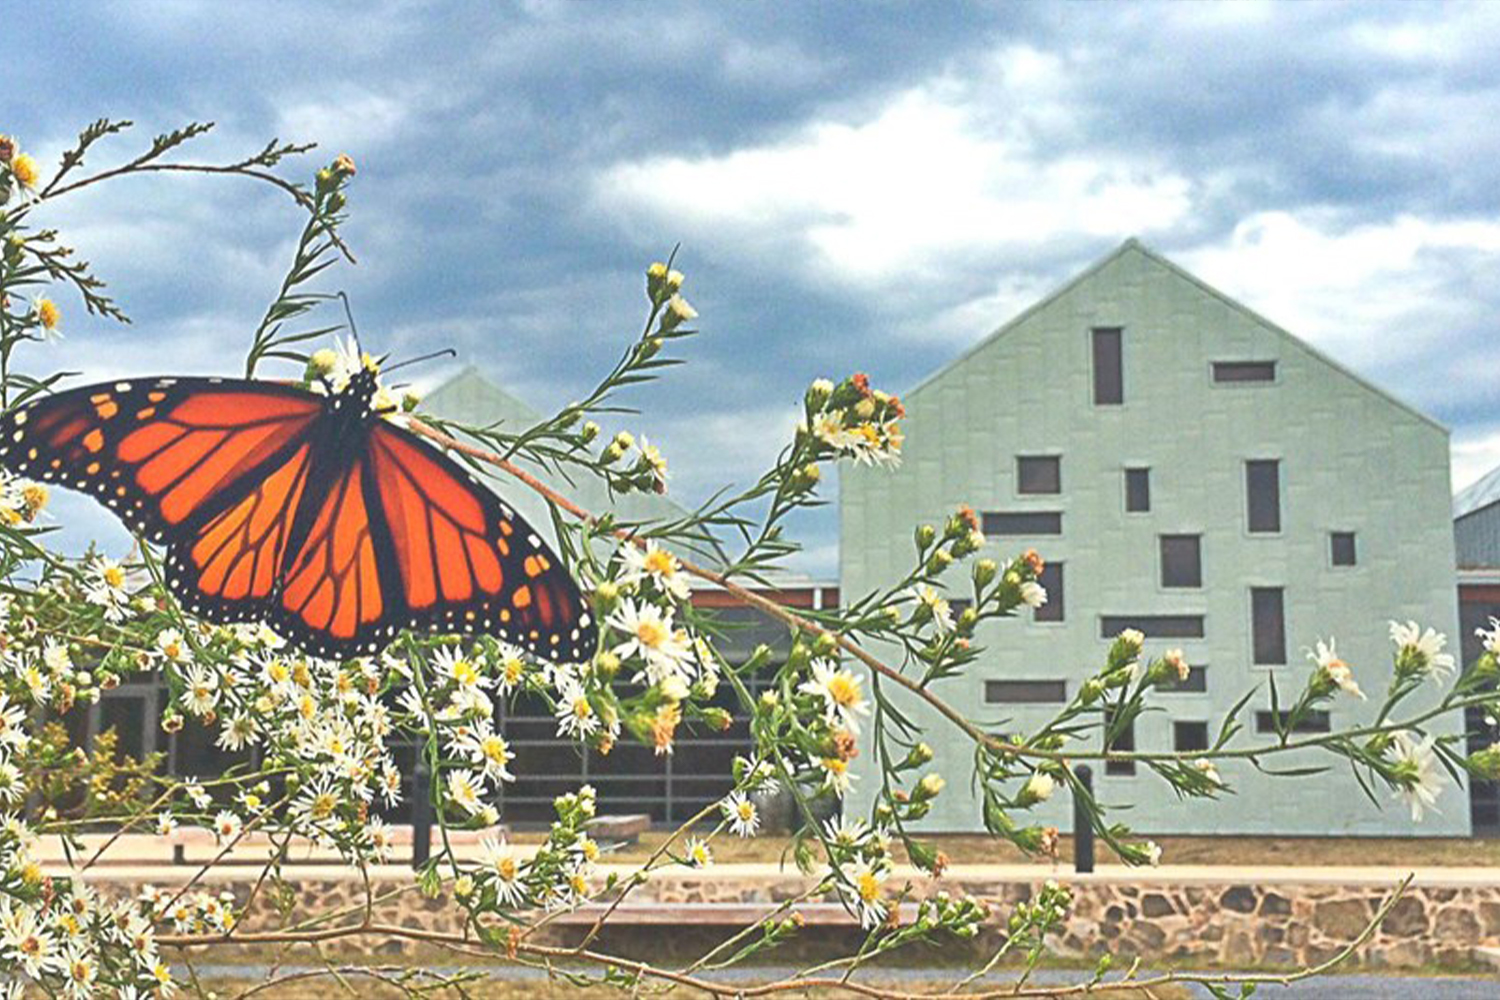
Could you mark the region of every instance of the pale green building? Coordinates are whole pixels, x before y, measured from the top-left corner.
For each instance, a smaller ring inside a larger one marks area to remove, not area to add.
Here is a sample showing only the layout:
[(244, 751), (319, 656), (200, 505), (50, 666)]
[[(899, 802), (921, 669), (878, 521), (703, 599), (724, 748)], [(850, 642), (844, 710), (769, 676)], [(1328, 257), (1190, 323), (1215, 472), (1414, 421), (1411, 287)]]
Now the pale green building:
[[(1446, 633), (1458, 649), (1448, 430), (1132, 239), (907, 393), (905, 458), (899, 470), (849, 469), (841, 479), (841, 588), (846, 602), (901, 577), (912, 560), (912, 527), (921, 522), (939, 523), (962, 503), (983, 514), (987, 553), (1003, 559), (1034, 546), (1047, 558), (1050, 602), (1038, 612), (983, 626), (977, 639), (988, 651), (961, 676), (937, 683), (938, 694), (1002, 733), (1023, 732), (1051, 716), (1101, 662), (1111, 637), (1128, 625), (1145, 631), (1149, 653), (1180, 646), (1196, 669), (1181, 690), (1160, 695), (1133, 730), (1135, 748), (1197, 749), (1213, 739), (1228, 708), (1257, 683), (1236, 745), (1270, 741), (1267, 675), (1294, 697), (1309, 673), (1306, 647), (1330, 635), (1375, 702), (1390, 677), (1389, 619), (1413, 619)], [(1182, 801), (1146, 768), (1095, 775), (1101, 802), (1136, 805), (1118, 817), (1145, 833), (1470, 834), (1467, 790), (1449, 785), (1437, 804), (1441, 812), (1416, 825), (1399, 801), (1374, 807), (1335, 758), (1282, 758), (1267, 765), (1333, 763), (1331, 774), (1276, 780), (1237, 763), (1221, 769), (1236, 793), (1217, 802)], [(969, 780), (971, 749), (958, 732), (921, 707), (909, 706), (925, 725), (948, 785), (928, 823), (930, 829), (975, 830), (982, 825)], [(1335, 727), (1373, 719), (1374, 704), (1341, 697), (1326, 723)], [(1069, 796), (1061, 793), (1040, 815), (1065, 829), (1071, 826)], [(866, 752), (853, 803), (866, 806), (875, 786)], [(968, 593), (966, 574), (948, 580), (954, 597)]]

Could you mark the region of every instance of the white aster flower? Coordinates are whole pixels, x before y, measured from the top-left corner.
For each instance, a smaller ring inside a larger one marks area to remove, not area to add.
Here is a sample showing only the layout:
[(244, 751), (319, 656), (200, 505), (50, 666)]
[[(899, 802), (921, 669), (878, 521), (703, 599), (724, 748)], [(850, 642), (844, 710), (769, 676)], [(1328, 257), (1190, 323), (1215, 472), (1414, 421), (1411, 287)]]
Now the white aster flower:
[(1442, 771), (1434, 751), (1435, 738), (1430, 735), (1419, 741), (1408, 730), (1393, 733), (1391, 745), (1387, 748), (1385, 756), (1391, 767), (1392, 779), (1396, 786), (1395, 797), (1404, 800), (1410, 809), (1413, 822), (1421, 821), (1426, 810), (1436, 811), (1435, 803), (1444, 786)]
[(585, 738), (599, 729), (599, 719), (582, 685), (576, 680), (570, 677), (564, 679), (559, 686), (557, 706), (555, 712), (558, 722), (557, 735)]
[(861, 681), (854, 673), (823, 661), (817, 661), (812, 664), (812, 678), (799, 686), (798, 691), (820, 697), (824, 702), (824, 717), (828, 724), (848, 729), (852, 733), (858, 733), (858, 715), (868, 714), (869, 706), (861, 689)]
[(686, 633), (674, 629), (671, 610), (665, 612), (653, 605), (624, 599), (606, 620), (609, 626), (625, 635), (625, 639), (611, 651), (623, 660), (637, 655), (646, 662), (645, 676), (653, 683), (688, 670), (692, 652)]
[(489, 686), (489, 679), (484, 676), (476, 660), (469, 657), (463, 650), (453, 646), (445, 646), (437, 652), (434, 658), (436, 666), (440, 674), (454, 682), (461, 691), (472, 691)]
[(199, 664), (193, 664), (188, 668), (185, 689), (179, 699), (184, 708), (195, 715), (202, 716), (213, 710), (219, 699), (219, 678), (211, 669)]
[(677, 558), (669, 551), (660, 547), (656, 541), (650, 540), (644, 549), (627, 542), (620, 547), (619, 554), (626, 570), (619, 580), (626, 583), (636, 583), (649, 578), (663, 591), (680, 600), (689, 599), (691, 588), (688, 578)]
[(1048, 597), (1046, 590), (1042, 585), (1034, 581), (1024, 581), (1020, 586), (1019, 592), (1022, 603), (1033, 609), (1039, 608), (1047, 603)]
[(218, 813), (214, 820), (214, 831), (219, 843), (226, 843), (235, 839), (241, 832), (243, 825), (239, 816), (230, 810), (223, 810)]
[(483, 864), (493, 879), (498, 901), (504, 906), (517, 907), (525, 905), (527, 897), (523, 876), (522, 860), (518, 852), (503, 841), (495, 838), (487, 838), (481, 841), (481, 852)]
[(449, 800), (461, 807), (471, 816), (480, 813), (484, 807), (480, 798), (482, 787), (473, 772), (466, 770), (454, 770), (449, 772), (446, 781)]
[(911, 594), (918, 602), (919, 606), (924, 607), (930, 612), (933, 623), (939, 632), (946, 633), (955, 628), (950, 602), (935, 588), (929, 584), (918, 584), (912, 588)]
[(1390, 621), (1390, 638), (1397, 648), (1396, 670), (1398, 675), (1426, 675), (1440, 681), (1454, 671), (1456, 663), (1454, 656), (1441, 652), (1446, 644), (1446, 636), (1429, 627), (1424, 632), (1415, 621), (1409, 621), (1404, 624), (1394, 621)]
[(507, 768), (514, 757), (507, 741), (499, 733), (495, 732), (489, 719), (484, 719), (459, 737), (454, 747), (473, 764), (480, 767), (485, 778), (493, 783), (516, 780), (514, 776)]
[(164, 628), (157, 634), (155, 642), (157, 649), (166, 659), (175, 663), (185, 663), (192, 660), (192, 652), (183, 635), (177, 628)]
[(730, 824), (730, 829), (740, 837), (754, 837), (758, 831), (760, 823), (759, 813), (755, 803), (742, 792), (734, 791), (721, 802), (721, 809)]
[(1334, 638), (1330, 638), (1326, 644), (1320, 639), (1315, 644), (1315, 648), (1308, 653), (1309, 658), (1315, 663), (1318, 671), (1345, 693), (1363, 700), (1365, 696), (1354, 679), (1351, 668), (1337, 654)]
[(861, 859), (849, 867), (848, 874), (853, 890), (853, 902), (860, 918), (861, 925), (867, 929), (877, 927), (887, 916), (887, 903), (884, 897), (883, 886), (888, 876), (888, 872)]

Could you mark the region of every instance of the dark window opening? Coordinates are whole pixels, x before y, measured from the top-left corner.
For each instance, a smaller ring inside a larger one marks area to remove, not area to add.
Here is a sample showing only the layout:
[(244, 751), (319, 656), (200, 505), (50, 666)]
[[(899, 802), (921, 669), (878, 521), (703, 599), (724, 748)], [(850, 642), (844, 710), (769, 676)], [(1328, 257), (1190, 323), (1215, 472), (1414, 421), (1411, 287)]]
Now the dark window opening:
[(1123, 403), (1122, 328), (1095, 328), (1092, 332), (1094, 391), (1094, 405), (1118, 405)]
[(1331, 532), (1330, 538), (1332, 566), (1353, 566), (1357, 564), (1356, 534), (1352, 532)]
[(1200, 721), (1176, 721), (1174, 725), (1174, 749), (1178, 752), (1190, 752), (1205, 751), (1209, 749), (1208, 723)]
[(1125, 485), (1126, 489), (1125, 510), (1129, 512), (1147, 512), (1151, 509), (1150, 468), (1130, 468), (1125, 470)]
[(1060, 456), (1017, 456), (1017, 489), (1019, 494), (1059, 494), (1061, 490)]
[(1038, 578), (1038, 583), (1046, 590), (1047, 602), (1033, 611), (1034, 622), (1062, 622), (1065, 616), (1064, 581), (1063, 563), (1048, 562)]
[(1250, 532), (1277, 532), (1281, 531), (1279, 472), (1279, 460), (1253, 460), (1246, 463), (1246, 481), (1248, 528)]
[[(1133, 719), (1116, 734), (1106, 749), (1112, 751), (1132, 752), (1136, 749), (1134, 725)], [(1136, 762), (1132, 760), (1105, 760), (1105, 775), (1120, 776), (1136, 775), (1137, 771)], [(1110, 723), (1106, 718), (1106, 729)]]
[(983, 515), (982, 524), (983, 533), (988, 536), (1019, 536), (1060, 535), (1062, 531), (1062, 514), (1058, 512), (988, 512)]
[(985, 685), (985, 703), (1037, 704), (1042, 703), (1066, 703), (1066, 682), (1062, 680), (986, 680)]
[[(1331, 731), (1331, 722), (1329, 712), (1320, 710), (1313, 710), (1303, 714), (1291, 731), (1299, 733), (1326, 733)], [(1257, 711), (1255, 718), (1256, 732), (1263, 734), (1277, 732), (1277, 716), (1270, 711)], [(1280, 722), (1284, 725), (1289, 717), (1289, 712), (1279, 712)]]
[(1253, 656), (1254, 664), (1281, 665), (1287, 663), (1284, 610), (1284, 591), (1280, 588), (1251, 588), (1252, 608)]
[(1179, 588), (1198, 588), (1202, 586), (1201, 539), (1199, 535), (1161, 535), (1160, 540), (1161, 581), (1162, 587)]
[(1206, 667), (1200, 666), (1190, 666), (1188, 677), (1184, 680), (1159, 684), (1157, 690), (1166, 693), (1203, 693), (1207, 691), (1206, 672)]
[(1204, 638), (1204, 617), (1200, 615), (1109, 615), (1100, 617), (1101, 629), (1101, 638), (1113, 640), (1122, 631), (1128, 628), (1138, 629), (1149, 638)]
[(1235, 362), (1212, 362), (1213, 381), (1217, 383), (1259, 383), (1274, 382), (1276, 373), (1276, 361), (1237, 361)]

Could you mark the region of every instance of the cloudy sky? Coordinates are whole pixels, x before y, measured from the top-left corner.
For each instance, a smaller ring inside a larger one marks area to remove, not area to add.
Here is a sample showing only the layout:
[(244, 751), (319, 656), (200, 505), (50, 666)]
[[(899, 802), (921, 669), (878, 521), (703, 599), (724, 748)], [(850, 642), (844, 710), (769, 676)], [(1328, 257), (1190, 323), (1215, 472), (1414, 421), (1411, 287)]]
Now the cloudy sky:
[[(345, 150), (360, 164), (346, 235), (361, 260), (329, 282), (351, 294), (365, 341), (401, 355), (449, 345), (541, 410), (567, 403), (607, 369), (642, 318), (641, 268), (676, 244), (705, 331), (684, 370), (632, 400), (645, 412), (630, 425), (662, 443), (674, 466), (673, 489), (691, 502), (726, 480), (744, 481), (775, 452), (808, 380), (865, 368), (881, 386), (905, 389), (1131, 234), (1453, 428), (1455, 488), (1500, 462), (1500, 354), (1493, 335), (1500, 295), (1500, 4), (811, 5), (335, 4), (119, 3), (40, 8), (0, 0), (0, 21), (27, 26), (0, 62), (1, 126), (50, 164), (83, 123), (101, 115), (135, 118), (142, 133), (100, 151), (125, 156), (150, 134), (193, 119), (219, 123), (198, 154), (233, 158), (278, 137), (321, 143), (317, 162)], [(300, 218), (273, 190), (231, 180), (131, 180), (60, 205), (50, 216), (111, 281), (136, 324), (122, 329), (71, 312), (57, 363), (93, 374), (232, 371), (289, 258)], [(808, 519), (806, 569), (832, 574), (837, 543), (828, 513)]]

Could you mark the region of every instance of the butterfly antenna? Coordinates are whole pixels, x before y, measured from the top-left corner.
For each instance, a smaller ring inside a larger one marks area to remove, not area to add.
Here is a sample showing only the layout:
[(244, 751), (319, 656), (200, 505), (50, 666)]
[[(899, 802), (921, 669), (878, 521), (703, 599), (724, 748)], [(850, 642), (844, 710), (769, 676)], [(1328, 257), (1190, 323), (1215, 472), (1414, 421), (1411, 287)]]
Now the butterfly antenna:
[(445, 356), (453, 357), (457, 355), (456, 349), (451, 348), (433, 352), (403, 361), (383, 369), (385, 374), (403, 367)]
[(344, 307), (349, 328), (354, 339), (358, 350), (363, 356), (363, 350), (353, 316), (349, 298), (345, 292), (341, 291), (336, 294), (342, 302)]

